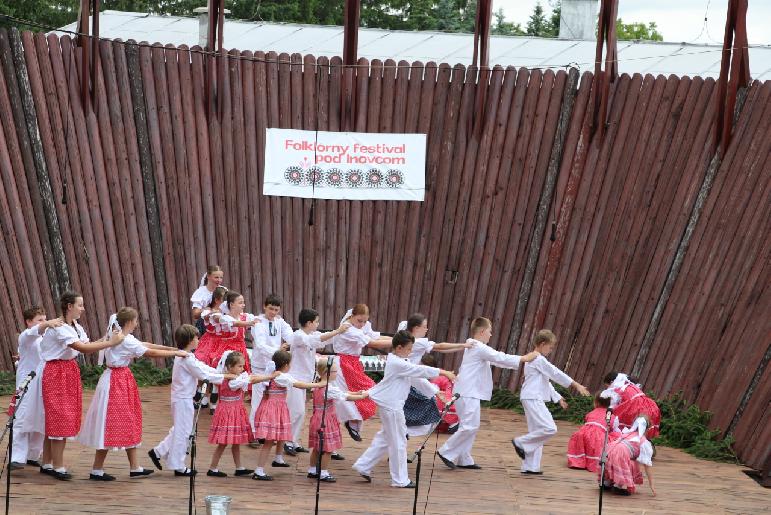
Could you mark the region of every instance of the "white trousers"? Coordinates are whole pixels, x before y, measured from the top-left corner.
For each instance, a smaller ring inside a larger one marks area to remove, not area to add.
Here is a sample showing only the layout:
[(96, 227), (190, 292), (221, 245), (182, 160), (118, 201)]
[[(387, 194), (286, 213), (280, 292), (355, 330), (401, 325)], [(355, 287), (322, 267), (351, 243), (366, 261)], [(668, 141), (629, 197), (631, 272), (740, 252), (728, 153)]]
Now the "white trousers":
[[(266, 382), (259, 383), (253, 383), (251, 390), (251, 408), (249, 418), (249, 422), (254, 433), (254, 422), (256, 413), (262, 400), (265, 389), (268, 383)], [(266, 375), (265, 369), (258, 369), (252, 368), (252, 374), (259, 375)]]
[(154, 449), (157, 456), (164, 460), (168, 468), (174, 470), (184, 470), (186, 467), (186, 458), (188, 442), (193, 426), (195, 412), (192, 399), (188, 400), (180, 400), (171, 402), (171, 408), (173, 421), (173, 425), (168, 434)]
[(28, 415), (34, 407), (29, 394), (26, 394), (16, 409), (13, 427), (13, 441), (11, 461), (24, 464), (28, 460), (39, 460), (42, 451), (44, 440), (44, 434), (39, 432), (26, 432), (22, 430)]
[(306, 409), (306, 390), (297, 388), (290, 388), (287, 393), (287, 403), (289, 411), (293, 438), (292, 443), (295, 447), (301, 445), (301, 434), (303, 427)]
[(528, 426), (528, 433), (515, 439), (515, 441), (525, 452), (526, 456), (522, 463), (521, 470), (537, 472), (540, 471), (543, 447), (545, 442), (557, 433), (557, 428), (549, 411), (543, 400), (522, 399), (521, 402), (523, 406)]
[(372, 470), (387, 452), (392, 483), (391, 486), (404, 487), (410, 483), (407, 465), (407, 454), (406, 423), (403, 411), (394, 411), (378, 407), (378, 413), (382, 423), (382, 428), (374, 437), (370, 445), (353, 465), (354, 470), (362, 474), (371, 475)]
[(459, 418), (459, 428), (445, 443), (440, 449), (439, 452), (442, 456), (459, 465), (465, 466), (474, 464), (474, 460), (471, 455), (471, 451), (478, 431), (480, 426), (480, 416), (481, 408), (479, 399), (465, 397), (461, 397), (455, 402), (456, 412)]

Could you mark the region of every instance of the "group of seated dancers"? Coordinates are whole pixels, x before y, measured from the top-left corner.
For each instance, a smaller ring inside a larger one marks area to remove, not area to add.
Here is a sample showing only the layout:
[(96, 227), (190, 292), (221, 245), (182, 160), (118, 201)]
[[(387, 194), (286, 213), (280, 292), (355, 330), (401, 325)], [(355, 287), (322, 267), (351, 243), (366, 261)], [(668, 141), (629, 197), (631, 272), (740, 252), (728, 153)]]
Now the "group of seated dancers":
[[(213, 411), (207, 442), (216, 446), (206, 476), (227, 477), (218, 464), (229, 445), (237, 475), (267, 482), (274, 479), (265, 469), (290, 467), (283, 456), (310, 451), (307, 476), (325, 482), (337, 481), (329, 470), (330, 459), (344, 459), (338, 452), (342, 447), (341, 422), (352, 439), (361, 441), (362, 424), (377, 412), (382, 426), (352, 468), (367, 482), (372, 482), (375, 465), (387, 455), (392, 487), (415, 488), (408, 474), (408, 436), (428, 435), (435, 427), (451, 435), (436, 454), (449, 469), (481, 469), (471, 454), (480, 422), (481, 401), (490, 400), (493, 388), (492, 366), (513, 369), (524, 367), (524, 380), (520, 394), (529, 432), (511, 440), (523, 474), (540, 476), (543, 445), (558, 431), (545, 402), (558, 402), (567, 406), (550, 381), (589, 396), (589, 391), (547, 360), (557, 343), (556, 335), (546, 329), (536, 332), (533, 351), (521, 356), (501, 352), (488, 345), (492, 335), (492, 321), (481, 316), (472, 320), (467, 341), (460, 343), (429, 341), (427, 317), (416, 313), (400, 324), (392, 338), (372, 330), (367, 305), (358, 303), (344, 315), (335, 331), (319, 333), (320, 313), (307, 307), (300, 311), (296, 331), (280, 316), (282, 300), (274, 294), (266, 297), (261, 315), (247, 314), (243, 295), (222, 286), (223, 271), (211, 265), (191, 299), (194, 325), (182, 324), (173, 331), (175, 348), (140, 341), (131, 333), (138, 327), (138, 310), (122, 307), (110, 318), (103, 338), (92, 342), (78, 322), (85, 309), (82, 295), (69, 291), (60, 298), (61, 317), (49, 320), (40, 306), (23, 311), (27, 328), (19, 335), (17, 388), (27, 391), (17, 406), (14, 401), (8, 411), (15, 414), (11, 468), (35, 465), (41, 473), (63, 481), (73, 478), (63, 460), (67, 440), (75, 439), (96, 450), (89, 480), (110, 482), (116, 478), (103, 469), (108, 450), (126, 450), (131, 478), (145, 477), (154, 471), (139, 464), (137, 450), (142, 441), (142, 413), (140, 393), (128, 364), (136, 357), (174, 358), (170, 398), (172, 426), (167, 436), (147, 453), (157, 470), (166, 467), (179, 477), (197, 474), (185, 464), (195, 417), (197, 389), (203, 380), (217, 387), (205, 400)], [(605, 435), (609, 432), (603, 486), (627, 496), (643, 481), (638, 464), (643, 464), (653, 491), (650, 469), (653, 452), (649, 439), (657, 435), (661, 417), (658, 408), (626, 374), (612, 372), (605, 379), (605, 389), (595, 396), (595, 410), (587, 415), (585, 426), (570, 438), (567, 466), (597, 471)], [(77, 359), (80, 354), (99, 353), (99, 364), (106, 364), (82, 424), (82, 384)], [(359, 359), (364, 347), (388, 352), (382, 379), (376, 384), (365, 372)], [(432, 352), (462, 352), (463, 356), (458, 374), (435, 367)], [(246, 468), (241, 460), (240, 445), (259, 447), (256, 468)], [(307, 390), (311, 390), (312, 408), (306, 448), (301, 445)], [(247, 352), (245, 332), (251, 330), (252, 350)], [(245, 394), (251, 395), (251, 412), (247, 414)], [(329, 344), (335, 355), (319, 354)], [(615, 412), (606, 424), (606, 409)], [(34, 370), (34, 377), (21, 387)]]

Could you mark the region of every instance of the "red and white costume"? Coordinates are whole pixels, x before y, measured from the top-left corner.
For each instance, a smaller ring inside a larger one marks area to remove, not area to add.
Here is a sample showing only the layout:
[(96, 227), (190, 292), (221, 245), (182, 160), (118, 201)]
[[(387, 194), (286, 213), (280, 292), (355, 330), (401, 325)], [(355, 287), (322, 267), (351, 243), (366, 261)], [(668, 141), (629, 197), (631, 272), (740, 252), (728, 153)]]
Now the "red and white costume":
[[(287, 342), (291, 339), (293, 332), (291, 326), (278, 315), (273, 320), (269, 320), (263, 313), (256, 317), (262, 321), (251, 328), (253, 340), (253, 347), (251, 357), (252, 374), (266, 375), (270, 366), (271, 372), (275, 369), (272, 360), (273, 354), (280, 349), (283, 340)], [(252, 384), (251, 408), (249, 419), (253, 425), (256, 413), (263, 398), (263, 394), (267, 386), (265, 382)]]
[(171, 395), (171, 406), (173, 425), (168, 434), (160, 444), (154, 448), (155, 454), (164, 460), (170, 469), (181, 471), (186, 469), (185, 460), (189, 437), (193, 428), (194, 418), (194, 411), (193, 398), (195, 394), (198, 380), (207, 380), (215, 384), (222, 384), (224, 376), (200, 361), (192, 354), (186, 357), (175, 357), (172, 372)]
[[(453, 426), (459, 422), (459, 419), (456, 412), (455, 405), (453, 404), (443, 418), (437, 427), (437, 431), (441, 433), (445, 433)], [(443, 376), (439, 376), (430, 380), (432, 384), (436, 385), (443, 394), (446, 399), (451, 399), (453, 392), (453, 383), (447, 378)], [(440, 412), (440, 413), (444, 410), (445, 404), (439, 397), (435, 397), (435, 401)]]
[[(570, 437), (567, 450), (568, 468), (585, 469), (591, 472), (598, 471), (606, 430), (606, 408), (599, 407), (594, 409), (585, 416), (585, 424)], [(610, 430), (608, 437), (608, 444), (620, 436), (618, 419), (615, 415), (611, 415)]]
[[(250, 362), (246, 358), (248, 355), (244, 337), (246, 328), (235, 326), (236, 319), (229, 314), (224, 314), (219, 317), (219, 333), (212, 342), (211, 349), (209, 353), (210, 360), (208, 364), (211, 366), (216, 366), (223, 354), (227, 351), (236, 351), (242, 353), (245, 358), (245, 372), (251, 372)], [(250, 322), (257, 318), (253, 315), (248, 313), (241, 313), (237, 321), (244, 322)]]
[(70, 347), (74, 342), (88, 342), (88, 337), (82, 327), (75, 320), (72, 325), (64, 325), (57, 328), (49, 328), (45, 333), (40, 343), (40, 355), (42, 362), (39, 366), (36, 378), (30, 385), (25, 403), (30, 402), (28, 414), (22, 424), (21, 430), (27, 432), (43, 432), (47, 438), (54, 439), (74, 438), (80, 430), (82, 413), (82, 387), (79, 368), (76, 359), (80, 353)]
[(286, 401), (287, 389), (291, 388), (296, 381), (290, 374), (283, 373), (270, 381), (255, 416), (254, 423), (254, 438), (286, 442), (292, 440), (291, 421)]
[(200, 337), (198, 345), (195, 351), (196, 358), (211, 367), (215, 367), (218, 362), (213, 359), (213, 355), (218, 345), (218, 340), (221, 336), (223, 328), (220, 322), (221, 312), (213, 311), (209, 308), (204, 308), (201, 313), (201, 317), (203, 321), (205, 330), (203, 335)]
[(647, 423), (641, 418), (635, 421), (630, 429), (624, 430), (622, 435), (608, 446), (607, 459), (603, 484), (627, 489), (633, 494), (636, 486), (643, 483), (643, 478), (638, 463), (648, 466), (652, 466), (653, 447), (645, 436)]
[(143, 356), (148, 349), (137, 338), (129, 333), (119, 345), (104, 350), (105, 369), (100, 378), (78, 439), (82, 444), (98, 449), (120, 450), (139, 447), (142, 440), (142, 406), (136, 382), (129, 365), (133, 359)]
[[(292, 357), (289, 374), (298, 381), (310, 383), (314, 381), (316, 370), (316, 350), (324, 347), (325, 343), (320, 341), (321, 333), (317, 331), (309, 334), (299, 328), (290, 338), (289, 343)], [(305, 417), (306, 405), (306, 390), (295, 388), (288, 390), (287, 403), (289, 409), (292, 427), (292, 442), (296, 445), (300, 445), (301, 434)]]
[[(201, 279), (199, 286), (192, 295), (190, 300), (192, 308), (196, 308), (202, 310), (208, 308), (211, 303), (213, 295), (213, 289), (211, 292), (206, 285), (207, 277), (205, 273)], [(226, 314), (228, 313), (227, 305), (223, 302), (219, 309)]]
[[(14, 426), (13, 444), (11, 461), (17, 463), (25, 463), (29, 460), (38, 460), (42, 451), (44, 436), (42, 432), (29, 432), (21, 431), (25, 420), (34, 402), (28, 386), (28, 392), (24, 397), (17, 410), (14, 401), (9, 408), (9, 415), (16, 411)], [(16, 387), (17, 393), (22, 382), (26, 379), (30, 372), (35, 371), (37, 375), (41, 364), (40, 349), (40, 344), (42, 337), (39, 332), (39, 326), (36, 325), (25, 330), (18, 336), (18, 350), (19, 360), (16, 373)], [(38, 379), (36, 376), (30, 384)]]
[(328, 388), (326, 408), (324, 413), (324, 397), (325, 387), (315, 388), (312, 393), (313, 405), (313, 410), (309, 427), (309, 447), (317, 451), (321, 450), (320, 446), (319, 431), (321, 425), (323, 412), (325, 423), (323, 452), (328, 453), (335, 452), (343, 447), (339, 421), (337, 417), (335, 406), (335, 401), (342, 401), (346, 400), (346, 394), (335, 386), (330, 384)]
[(659, 435), (661, 418), (660, 409), (654, 401), (645, 395), (640, 385), (631, 382), (626, 374), (619, 373), (609, 388), (603, 391), (602, 395), (611, 399), (611, 408), (619, 420), (619, 424), (622, 429), (628, 429), (634, 424), (635, 418), (641, 415), (647, 415), (651, 422), (647, 432), (647, 438), (654, 438)]
[(235, 379), (223, 382), (219, 387), (219, 400), (210, 426), (208, 440), (210, 444), (245, 444), (252, 440), (252, 433), (246, 410), (243, 404), (244, 393), (250, 386), (248, 373), (244, 372)]

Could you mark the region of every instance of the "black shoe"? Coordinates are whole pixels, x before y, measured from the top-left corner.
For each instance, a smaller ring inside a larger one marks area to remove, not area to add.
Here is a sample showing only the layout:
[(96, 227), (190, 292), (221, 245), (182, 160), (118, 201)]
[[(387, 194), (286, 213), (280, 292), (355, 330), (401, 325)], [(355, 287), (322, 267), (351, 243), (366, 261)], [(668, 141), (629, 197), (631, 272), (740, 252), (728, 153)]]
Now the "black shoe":
[(144, 469), (140, 471), (130, 471), (130, 478), (146, 477), (154, 473), (154, 470), (150, 469)]
[(101, 475), (97, 475), (93, 473), (89, 474), (89, 480), (100, 481), (113, 481), (116, 479), (115, 476), (109, 475), (111, 474), (104, 473)]
[(153, 463), (153, 464), (158, 470), (162, 470), (162, 467), (160, 459), (153, 448), (152, 450), (148, 451), (148, 455)]
[(468, 469), (479, 470), (483, 468), (479, 465), (475, 463), (474, 464), (468, 465), (456, 465), (457, 468), (466, 469)]
[(354, 441), (360, 442), (363, 440), (362, 439), (358, 430), (353, 429), (351, 425), (350, 426), (350, 421), (346, 421), (345, 424), (346, 429), (347, 429), (350, 436)]
[(210, 477), (227, 477), (227, 474), (221, 471), (214, 471), (210, 469), (211, 470), (208, 470), (206, 475)]
[(24, 463), (16, 462), (11, 462), (9, 465), (9, 469), (12, 470), (20, 470), (25, 468), (25, 467)]
[(253, 471), (249, 469), (236, 469), (234, 475), (235, 477), (250, 475), (254, 472)]
[(67, 481), (72, 479), (72, 475), (68, 472), (67, 471), (63, 472), (59, 472), (55, 470), (53, 470), (53, 474), (51, 474), (53, 477), (59, 480)]
[(274, 477), (267, 475), (259, 475), (255, 473), (253, 474), (252, 474), (251, 478), (255, 480), (266, 481), (272, 481)]
[(285, 453), (291, 456), (296, 456), (297, 454), (295, 447), (289, 445), (285, 443), (283, 447)]
[(266, 440), (264, 439), (266, 438), (260, 438), (256, 441), (261, 445), (264, 445)]
[(307, 478), (313, 479), (317, 479), (319, 476), (319, 474), (318, 473), (314, 473), (308, 472), (307, 474)]
[(256, 440), (248, 442), (248, 446), (251, 448), (256, 449), (260, 447), (260, 445), (259, 441)]
[(26, 464), (29, 465), (37, 467), (41, 467), (41, 463), (39, 461), (35, 460), (27, 460)]
[(521, 471), (521, 474), (530, 475), (543, 475), (543, 472), (541, 471), (536, 471), (524, 470), (526, 471)]
[(437, 455), (447, 467), (451, 469), (455, 469), (456, 468), (456, 464), (448, 459), (446, 458), (437, 451)]
[(271, 464), (272, 467), (287, 468), (291, 466), (290, 464), (283, 462), (281, 462), (273, 461)]
[(629, 496), (632, 494), (631, 493), (628, 489), (624, 489), (620, 488), (614, 486), (612, 489), (613, 493), (623, 496)]
[(301, 446), (296, 446), (295, 445), (294, 450), (296, 453), (309, 453), (310, 451), (308, 449)]
[(447, 433), (447, 434), (451, 435), (456, 433), (459, 428), (459, 423), (448, 428)]
[(408, 457), (407, 459), (407, 463), (409, 464), (413, 463), (413, 459)]
[(336, 479), (334, 476), (330, 475), (323, 477), (319, 480), (322, 482), (331, 483), (336, 483)]
[(197, 470), (185, 469), (184, 471), (180, 471), (176, 470), (174, 472), (175, 477), (188, 477), (193, 476), (197, 474)]
[(359, 473), (359, 474), (366, 482), (371, 483), (372, 483), (372, 478), (370, 475), (362, 473)]
[(524, 449), (515, 443), (515, 439), (512, 439), (511, 442), (514, 447), (517, 454), (523, 461), (526, 457)]
[(331, 453), (331, 458), (332, 460), (341, 461), (345, 460), (345, 457), (342, 455), (338, 453)]
[(410, 481), (410, 483), (400, 488), (410, 489), (414, 489), (416, 488), (416, 484), (414, 481)]
[(39, 470), (40, 473), (48, 475), (53, 476), (55, 472), (53, 468), (44, 468), (41, 466)]

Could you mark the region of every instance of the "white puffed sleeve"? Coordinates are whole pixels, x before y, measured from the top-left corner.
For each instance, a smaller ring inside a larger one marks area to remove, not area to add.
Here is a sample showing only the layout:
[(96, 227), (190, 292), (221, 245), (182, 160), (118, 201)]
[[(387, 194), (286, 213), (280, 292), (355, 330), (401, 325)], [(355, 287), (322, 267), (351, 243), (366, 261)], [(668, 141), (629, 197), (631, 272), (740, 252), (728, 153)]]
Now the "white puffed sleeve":
[(250, 385), (249, 375), (247, 372), (243, 372), (237, 377), (229, 381), (228, 385), (231, 389), (236, 390), (240, 389), (245, 391), (249, 389)]
[(638, 457), (636, 461), (644, 465), (648, 466), (652, 466), (653, 450), (652, 444), (647, 440), (646, 440), (640, 444), (640, 452)]
[(292, 387), (297, 380), (288, 373), (282, 373), (273, 380), (279, 385), (286, 388)]

